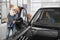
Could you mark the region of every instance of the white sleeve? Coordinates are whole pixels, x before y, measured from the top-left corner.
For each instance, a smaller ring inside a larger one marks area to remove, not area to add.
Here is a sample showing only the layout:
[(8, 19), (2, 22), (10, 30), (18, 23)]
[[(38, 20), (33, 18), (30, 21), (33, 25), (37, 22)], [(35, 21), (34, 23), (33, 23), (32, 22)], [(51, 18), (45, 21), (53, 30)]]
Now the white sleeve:
[(22, 9), (21, 14), (22, 19), (23, 17), (23, 20), (26, 20), (26, 10)]

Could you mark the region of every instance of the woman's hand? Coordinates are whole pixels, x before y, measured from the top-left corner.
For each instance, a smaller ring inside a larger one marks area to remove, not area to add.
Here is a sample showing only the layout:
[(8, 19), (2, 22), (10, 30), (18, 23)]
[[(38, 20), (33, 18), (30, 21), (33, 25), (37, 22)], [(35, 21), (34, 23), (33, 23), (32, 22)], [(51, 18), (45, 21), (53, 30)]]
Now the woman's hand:
[(13, 21), (13, 24), (17, 23), (15, 22), (17, 21)]

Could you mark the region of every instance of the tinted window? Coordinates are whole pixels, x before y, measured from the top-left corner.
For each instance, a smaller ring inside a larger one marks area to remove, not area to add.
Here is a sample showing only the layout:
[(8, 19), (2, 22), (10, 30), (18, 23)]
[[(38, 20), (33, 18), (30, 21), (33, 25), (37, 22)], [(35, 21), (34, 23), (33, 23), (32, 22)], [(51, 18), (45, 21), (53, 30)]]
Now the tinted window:
[(41, 16), (39, 17), (37, 21), (41, 21), (42, 20), (47, 23), (47, 22), (50, 23), (60, 23), (60, 10), (58, 9), (44, 9), (44, 11), (41, 19)]

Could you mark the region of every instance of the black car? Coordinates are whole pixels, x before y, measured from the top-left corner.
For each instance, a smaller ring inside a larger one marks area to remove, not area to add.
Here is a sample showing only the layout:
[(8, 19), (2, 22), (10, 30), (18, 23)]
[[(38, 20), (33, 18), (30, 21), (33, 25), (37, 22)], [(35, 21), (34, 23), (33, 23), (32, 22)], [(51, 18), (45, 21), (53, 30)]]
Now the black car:
[(20, 33), (14, 35), (16, 36), (12, 37), (12, 36), (8, 39), (11, 40), (60, 40), (60, 8), (56, 7), (52, 8), (53, 7), (49, 8), (41, 8), (37, 10), (37, 11), (31, 20), (28, 24), (28, 27), (21, 31)]
[(33, 32), (33, 38), (31, 39), (36, 40), (58, 40), (60, 37), (60, 32), (59, 34), (60, 30), (59, 32), (60, 28), (60, 8), (54, 7), (56, 8), (41, 8), (36, 12), (31, 21), (32, 30)]

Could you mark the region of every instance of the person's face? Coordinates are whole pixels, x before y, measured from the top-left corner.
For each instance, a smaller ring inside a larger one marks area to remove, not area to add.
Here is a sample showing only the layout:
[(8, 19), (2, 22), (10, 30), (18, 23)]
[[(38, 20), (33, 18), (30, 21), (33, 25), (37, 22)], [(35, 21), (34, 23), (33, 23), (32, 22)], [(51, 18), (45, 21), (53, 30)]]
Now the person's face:
[(11, 10), (10, 13), (11, 16), (14, 16), (16, 14), (15, 10)]
[(28, 21), (29, 20), (30, 20), (32, 16), (31, 14), (27, 14)]
[(49, 15), (47, 11), (46, 14), (47, 18)]
[(48, 12), (46, 12), (46, 17), (50, 18), (50, 14), (49, 16)]
[(18, 13), (20, 11), (18, 7), (17, 6), (16, 10)]

